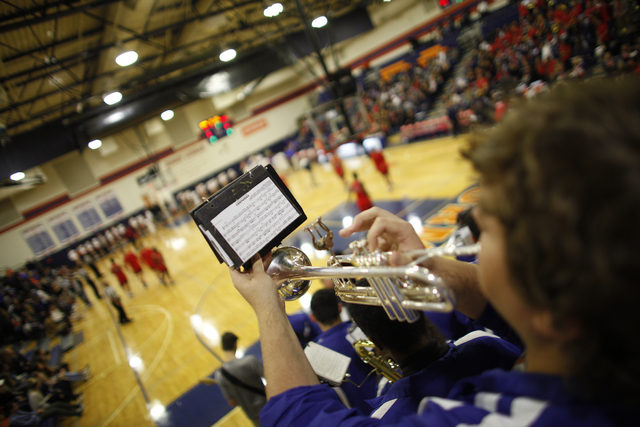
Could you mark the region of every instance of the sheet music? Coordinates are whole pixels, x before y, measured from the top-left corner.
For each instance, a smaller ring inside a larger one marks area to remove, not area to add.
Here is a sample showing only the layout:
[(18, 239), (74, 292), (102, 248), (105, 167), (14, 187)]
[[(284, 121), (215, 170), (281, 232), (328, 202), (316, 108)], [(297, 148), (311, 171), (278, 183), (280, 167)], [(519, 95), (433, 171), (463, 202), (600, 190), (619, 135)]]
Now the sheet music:
[(247, 261), (296, 219), (300, 215), (271, 179), (267, 178), (211, 220), (212, 224), (224, 238), (238, 255), (243, 263)]
[(218, 254), (223, 257), (224, 260), (227, 265), (233, 265), (233, 261), (231, 260), (229, 256), (222, 248), (210, 231), (206, 230), (202, 225), (198, 225), (198, 226), (202, 232), (209, 240), (214, 246), (215, 247)]
[(333, 385), (338, 386), (342, 383), (349, 366), (351, 359), (344, 355), (314, 342), (309, 342), (304, 351), (316, 375), (326, 382)]

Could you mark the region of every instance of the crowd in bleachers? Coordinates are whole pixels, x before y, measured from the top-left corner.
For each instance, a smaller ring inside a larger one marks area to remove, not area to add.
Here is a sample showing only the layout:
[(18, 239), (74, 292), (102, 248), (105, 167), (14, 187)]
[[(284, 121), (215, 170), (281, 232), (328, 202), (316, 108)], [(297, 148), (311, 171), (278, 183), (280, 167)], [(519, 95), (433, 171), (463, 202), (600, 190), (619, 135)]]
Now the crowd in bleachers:
[(534, 84), (538, 87), (540, 82), (549, 84), (572, 78), (578, 78), (601, 73), (612, 75), (625, 72), (638, 72), (640, 46), (631, 22), (617, 11), (621, 2), (571, 0), (566, 2), (550, 2), (526, 0), (519, 5), (520, 21), (506, 25), (485, 40), (481, 41), (464, 64), (465, 75), (457, 79), (451, 94), (453, 101), (465, 107), (472, 107), (479, 101), (490, 104), (495, 103), (497, 94), (524, 93)]
[(440, 50), (436, 57), (424, 62), (422, 66), (418, 64), (409, 64), (403, 71), (365, 83), (361, 95), (365, 105), (382, 131), (388, 134), (397, 132), (402, 125), (408, 124), (424, 119), (428, 110), (433, 106), (437, 97), (441, 94), (445, 82), (459, 58), (458, 50), (454, 48), (448, 51)]
[(567, 2), (549, 2), (524, 0), (519, 5), (520, 20), (506, 25), (495, 31), (484, 40), (479, 41), (468, 57), (463, 60), (464, 73), (454, 80), (451, 90), (445, 94), (448, 115), (407, 125), (401, 128), (401, 134), (404, 140), (437, 135), (452, 131), (457, 126), (467, 126), (473, 122), (484, 123), (494, 123), (502, 116), (509, 98), (513, 96), (533, 96), (556, 82), (602, 74), (614, 76), (624, 73), (640, 72), (640, 39), (630, 13), (620, 13), (629, 6), (620, 2), (597, 2), (574, 0)]
[[(57, 269), (29, 262), (25, 267), (17, 271), (8, 270), (0, 280), (0, 336), (4, 347), (0, 352), (0, 402), (4, 416), (11, 421), (7, 425), (38, 426), (45, 419), (57, 416), (78, 416), (82, 414), (81, 397), (73, 391), (72, 382), (87, 380), (89, 376), (88, 366), (82, 372), (69, 372), (69, 366), (61, 362), (62, 349), (59, 345), (48, 350), (50, 340), (57, 336), (67, 336), (72, 333), (72, 324), (78, 317), (78, 300), (91, 305), (83, 289), (89, 274), (81, 268), (70, 269), (65, 266)], [(25, 352), (20, 352), (30, 343), (36, 343), (38, 348)]]

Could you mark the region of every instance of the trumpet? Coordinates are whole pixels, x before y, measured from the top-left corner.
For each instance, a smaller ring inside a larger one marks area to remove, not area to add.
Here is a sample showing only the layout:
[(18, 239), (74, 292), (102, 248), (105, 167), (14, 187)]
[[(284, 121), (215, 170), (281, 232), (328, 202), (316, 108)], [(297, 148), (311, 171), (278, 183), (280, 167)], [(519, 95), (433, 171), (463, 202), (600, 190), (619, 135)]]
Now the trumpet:
[[(390, 266), (390, 252), (368, 251), (366, 241), (354, 241), (349, 245), (353, 253), (349, 255), (334, 255), (333, 250), (333, 233), (319, 218), (303, 230), (311, 233), (314, 247), (319, 250), (328, 250), (331, 254), (327, 267), (314, 267), (306, 254), (296, 247), (286, 246), (278, 248), (272, 252), (272, 261), (267, 270), (278, 286), (278, 291), (286, 301), (296, 300), (307, 292), (313, 279), (331, 278), (334, 283), (337, 296), (346, 302), (369, 305), (382, 306), (391, 320), (413, 322), (418, 319), (418, 311), (451, 312), (455, 306), (455, 294), (444, 281), (419, 264), (428, 258), (435, 256), (452, 256), (477, 254), (480, 248), (479, 244), (463, 247), (447, 246), (406, 253), (413, 259), (408, 265), (397, 267)], [(366, 278), (371, 286), (356, 286), (351, 279)], [(327, 233), (322, 235), (318, 228), (323, 230)]]

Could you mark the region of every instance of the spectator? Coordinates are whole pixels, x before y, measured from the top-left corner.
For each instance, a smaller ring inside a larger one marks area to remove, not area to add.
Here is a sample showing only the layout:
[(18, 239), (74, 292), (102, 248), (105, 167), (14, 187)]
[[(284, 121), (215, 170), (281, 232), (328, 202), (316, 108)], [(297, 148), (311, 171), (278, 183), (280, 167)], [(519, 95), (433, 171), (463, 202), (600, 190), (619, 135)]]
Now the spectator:
[(223, 395), (231, 407), (240, 406), (254, 425), (259, 426), (259, 414), (266, 401), (265, 387), (262, 380), (264, 376), (262, 363), (253, 355), (249, 355), (240, 359), (236, 358), (238, 336), (230, 332), (222, 334), (222, 347), (226, 359), (221, 368), (215, 372), (214, 377)]

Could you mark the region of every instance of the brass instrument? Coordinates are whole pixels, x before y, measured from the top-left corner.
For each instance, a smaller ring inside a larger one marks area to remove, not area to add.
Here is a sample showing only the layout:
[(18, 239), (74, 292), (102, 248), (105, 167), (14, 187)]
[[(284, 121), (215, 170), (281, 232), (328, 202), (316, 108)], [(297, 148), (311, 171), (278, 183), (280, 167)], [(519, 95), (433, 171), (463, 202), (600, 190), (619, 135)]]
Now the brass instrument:
[(399, 366), (393, 359), (385, 359), (381, 356), (377, 355), (372, 351), (367, 348), (375, 347), (373, 342), (366, 340), (359, 340), (353, 343), (353, 347), (360, 358), (366, 363), (370, 365), (380, 374), (389, 380), (390, 384), (402, 378), (402, 375), (398, 372)]
[[(310, 231), (315, 249), (328, 251), (332, 254), (328, 262), (328, 267), (313, 267), (308, 257), (301, 250), (289, 246), (281, 247), (272, 252), (272, 261), (267, 271), (279, 287), (278, 291), (287, 302), (300, 298), (309, 289), (312, 279), (331, 278), (335, 285), (336, 294), (345, 302), (369, 305), (382, 306), (391, 320), (414, 322), (418, 319), (416, 310), (423, 311), (448, 312), (454, 310), (455, 296), (443, 280), (417, 264), (428, 258), (435, 256), (452, 256), (476, 254), (479, 250), (479, 244), (465, 247), (446, 246), (419, 251), (406, 252), (414, 261), (405, 266), (397, 267), (389, 266), (390, 253), (378, 251), (368, 252), (365, 240), (352, 242), (349, 246), (354, 252), (350, 255), (335, 255), (332, 250), (333, 244), (333, 234), (327, 226), (322, 223), (320, 217), (305, 230)], [(367, 278), (371, 287), (358, 287), (348, 279)], [(325, 231), (325, 235), (321, 236), (318, 227)], [(317, 240), (314, 231), (320, 236)]]

